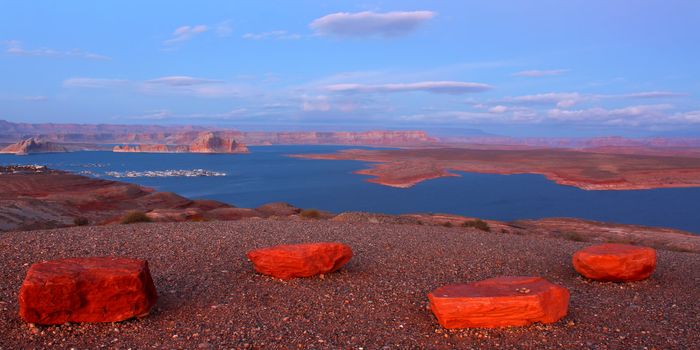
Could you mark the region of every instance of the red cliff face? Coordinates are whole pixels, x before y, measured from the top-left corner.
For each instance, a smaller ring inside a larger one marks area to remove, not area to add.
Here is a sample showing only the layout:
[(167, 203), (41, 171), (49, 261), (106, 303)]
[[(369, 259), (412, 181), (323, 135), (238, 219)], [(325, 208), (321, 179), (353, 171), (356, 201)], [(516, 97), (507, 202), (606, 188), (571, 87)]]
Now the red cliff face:
[(45, 142), (34, 138), (30, 138), (8, 146), (0, 150), (0, 153), (13, 153), (17, 155), (26, 155), (32, 153), (66, 152), (69, 151), (62, 145), (50, 142)]
[[(189, 145), (183, 144), (170, 145), (168, 144), (149, 144), (131, 145), (115, 146), (113, 149), (114, 152), (128, 152), (161, 153), (249, 153), (248, 148), (243, 144), (230, 137), (222, 136), (212, 132), (196, 133), (197, 137)], [(186, 133), (191, 137), (190, 133)]]
[(232, 138), (221, 137), (211, 132), (200, 135), (189, 147), (189, 151), (195, 153), (249, 153), (248, 148), (243, 144), (237, 142)]

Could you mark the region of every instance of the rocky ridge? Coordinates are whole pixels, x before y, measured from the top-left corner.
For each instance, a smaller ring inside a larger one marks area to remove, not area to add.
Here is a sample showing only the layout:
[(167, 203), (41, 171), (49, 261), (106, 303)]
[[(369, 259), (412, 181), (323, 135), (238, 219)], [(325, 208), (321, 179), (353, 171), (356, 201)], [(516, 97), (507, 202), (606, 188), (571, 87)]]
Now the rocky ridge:
[(113, 149), (114, 152), (135, 152), (158, 153), (249, 153), (247, 146), (230, 137), (223, 136), (219, 133), (209, 132), (204, 132), (199, 134), (190, 144), (186, 145), (148, 144), (115, 146)]
[(0, 153), (10, 153), (18, 155), (26, 155), (36, 153), (45, 153), (68, 152), (69, 150), (66, 146), (52, 142), (40, 140), (40, 139), (32, 137), (0, 149)]

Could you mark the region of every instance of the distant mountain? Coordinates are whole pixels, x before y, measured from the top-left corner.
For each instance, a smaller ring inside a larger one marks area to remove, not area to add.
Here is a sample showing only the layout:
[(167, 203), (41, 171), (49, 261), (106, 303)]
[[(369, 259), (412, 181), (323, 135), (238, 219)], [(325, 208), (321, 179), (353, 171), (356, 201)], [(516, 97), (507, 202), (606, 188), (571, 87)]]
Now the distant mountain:
[(422, 146), (438, 143), (437, 139), (429, 136), (423, 131), (395, 131), (329, 132), (304, 131), (300, 132), (245, 132), (229, 129), (206, 128), (197, 126), (120, 125), (98, 124), (39, 124), (13, 123), (5, 121), (0, 121), (0, 125), (3, 129), (0, 133), (0, 142), (15, 142), (32, 137), (37, 137), (43, 140), (62, 143), (125, 144), (141, 144), (191, 145), (204, 132), (216, 132), (217, 136), (227, 139), (232, 139), (248, 145), (303, 144), (373, 145), (378, 146)]
[(204, 133), (213, 132), (222, 139), (231, 140), (247, 145), (293, 145), (297, 144), (316, 145), (353, 145), (403, 147), (422, 147), (443, 144), (499, 145), (510, 146), (559, 148), (601, 148), (612, 147), (625, 148), (636, 147), (669, 148), (683, 148), (700, 147), (700, 137), (664, 137), (630, 138), (615, 136), (584, 138), (558, 137), (514, 137), (493, 135), (478, 129), (463, 129), (446, 130), (438, 128), (432, 129), (438, 136), (431, 136), (427, 132), (415, 130), (333, 131), (290, 131), (284, 132), (262, 131), (242, 131), (231, 129), (187, 125), (181, 126), (90, 124), (40, 124), (16, 123), (0, 120), (0, 144), (14, 143), (31, 138), (67, 145), (73, 144), (112, 145), (116, 144), (139, 145), (144, 149), (149, 149), (143, 145), (160, 145), (162, 150), (169, 151), (165, 146), (190, 145)]

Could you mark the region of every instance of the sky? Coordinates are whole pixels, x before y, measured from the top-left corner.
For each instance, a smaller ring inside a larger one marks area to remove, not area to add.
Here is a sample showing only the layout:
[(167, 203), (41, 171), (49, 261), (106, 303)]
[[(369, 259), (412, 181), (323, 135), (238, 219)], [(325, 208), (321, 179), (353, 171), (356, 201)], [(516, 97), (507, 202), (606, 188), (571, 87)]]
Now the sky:
[(421, 129), (447, 135), (491, 134), (515, 136), (572, 137), (607, 136), (700, 136), (700, 2), (693, 0), (634, 0), (346, 1), (146, 1), (0, 0), (0, 119), (22, 122), (214, 125), (249, 130), (330, 130)]

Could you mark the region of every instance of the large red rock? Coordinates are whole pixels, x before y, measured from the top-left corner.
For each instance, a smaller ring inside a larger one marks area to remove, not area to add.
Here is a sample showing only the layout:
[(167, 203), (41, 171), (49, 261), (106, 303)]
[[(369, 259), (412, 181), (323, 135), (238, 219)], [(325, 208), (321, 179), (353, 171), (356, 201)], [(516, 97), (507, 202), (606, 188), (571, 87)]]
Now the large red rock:
[(539, 277), (499, 277), (471, 283), (443, 286), (429, 293), (430, 308), (444, 328), (489, 328), (511, 326), (525, 326), (534, 322), (549, 323), (556, 322), (567, 314), (569, 298), (568, 290)]
[(307, 277), (336, 271), (351, 259), (353, 253), (349, 246), (339, 243), (311, 243), (307, 244), (283, 245), (253, 250), (247, 253), (247, 257), (251, 260), (257, 272), (282, 279), (287, 279), (299, 277)]
[(35, 263), (29, 269), (19, 292), (19, 315), (27, 322), (41, 324), (62, 324), (68, 322), (115, 322), (147, 315), (150, 309), (156, 303), (157, 295), (146, 261), (135, 259), (111, 257), (89, 257), (64, 259)]
[(575, 270), (583, 276), (594, 280), (603, 281), (610, 281), (621, 282), (642, 280), (648, 278), (654, 271), (656, 264), (656, 252), (653, 248), (635, 246), (623, 244), (599, 244), (582, 249), (574, 254), (572, 260)]

